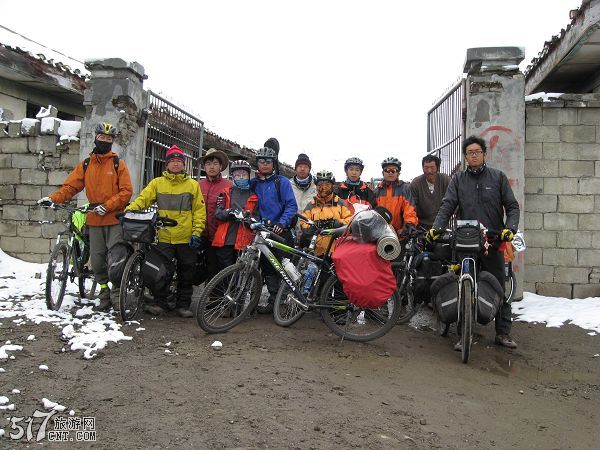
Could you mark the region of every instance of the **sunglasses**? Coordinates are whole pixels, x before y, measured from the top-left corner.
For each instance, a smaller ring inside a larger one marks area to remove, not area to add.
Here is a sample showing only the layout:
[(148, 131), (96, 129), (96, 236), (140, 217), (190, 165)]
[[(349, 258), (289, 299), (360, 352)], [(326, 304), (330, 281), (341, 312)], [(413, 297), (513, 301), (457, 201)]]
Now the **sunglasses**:
[(399, 172), (399, 170), (394, 168), (386, 168), (388, 169), (384, 169), (384, 171), (385, 173), (394, 174)]
[(262, 164), (273, 164), (273, 159), (262, 158), (258, 158), (260, 159), (257, 159), (257, 163)]

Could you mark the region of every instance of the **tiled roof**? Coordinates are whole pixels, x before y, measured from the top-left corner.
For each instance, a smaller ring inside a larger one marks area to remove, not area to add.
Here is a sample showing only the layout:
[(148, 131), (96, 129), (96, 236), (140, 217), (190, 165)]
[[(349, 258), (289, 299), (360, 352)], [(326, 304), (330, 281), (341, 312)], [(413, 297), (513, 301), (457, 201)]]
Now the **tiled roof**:
[(50, 66), (80, 78), (85, 79), (89, 77), (89, 71), (84, 67), (84, 63), (76, 59), (59, 52), (51, 49), (28, 38), (5, 27), (0, 24), (0, 46), (30, 57), (40, 61)]

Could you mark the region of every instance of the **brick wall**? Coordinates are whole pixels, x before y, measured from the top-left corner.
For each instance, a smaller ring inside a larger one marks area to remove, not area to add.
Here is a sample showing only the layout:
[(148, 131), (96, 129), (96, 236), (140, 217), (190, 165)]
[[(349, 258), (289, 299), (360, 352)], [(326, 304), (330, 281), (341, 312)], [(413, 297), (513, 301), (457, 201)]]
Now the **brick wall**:
[[(7, 253), (27, 261), (36, 262), (46, 262), (58, 232), (64, 230), (64, 215), (51, 210), (40, 208), (36, 205), (37, 200), (49, 194), (58, 188), (79, 160), (79, 142), (75, 140), (76, 136), (64, 136), (60, 139), (57, 134), (40, 135), (40, 125), (30, 121), (25, 125), (18, 121), (0, 122), (0, 248)], [(58, 128), (48, 131), (56, 133)]]
[(527, 247), (525, 254), (525, 290), (545, 295), (578, 298), (600, 295), (600, 95), (596, 94), (566, 95), (550, 102), (528, 102), (526, 108), (525, 187), (525, 232)]

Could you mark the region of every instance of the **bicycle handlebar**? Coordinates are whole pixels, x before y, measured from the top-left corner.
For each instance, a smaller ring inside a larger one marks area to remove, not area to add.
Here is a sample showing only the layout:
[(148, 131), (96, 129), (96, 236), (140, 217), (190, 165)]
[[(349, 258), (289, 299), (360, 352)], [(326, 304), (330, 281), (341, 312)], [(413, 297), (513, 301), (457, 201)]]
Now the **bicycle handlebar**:
[[(170, 227), (177, 226), (178, 224), (177, 220), (164, 216), (156, 216), (156, 222), (159, 227)], [(147, 213), (147, 211), (133, 210), (128, 211), (123, 211), (115, 214), (115, 217), (119, 220), (124, 217), (127, 212), (138, 213)]]
[(64, 210), (70, 213), (73, 213), (77, 211), (82, 212), (86, 212), (92, 209), (100, 204), (88, 204), (78, 207), (73, 207), (69, 205), (53, 203), (49, 205), (39, 205), (40, 207), (45, 208), (54, 209), (58, 210), (59, 209)]

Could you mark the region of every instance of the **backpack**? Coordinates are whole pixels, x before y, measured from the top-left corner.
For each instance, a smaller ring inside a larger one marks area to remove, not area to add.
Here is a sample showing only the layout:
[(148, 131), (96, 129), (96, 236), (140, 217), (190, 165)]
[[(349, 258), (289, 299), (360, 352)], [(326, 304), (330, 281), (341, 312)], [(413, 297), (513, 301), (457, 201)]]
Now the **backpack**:
[(490, 272), (482, 271), (478, 274), (477, 283), (477, 322), (484, 325), (490, 322), (494, 319), (499, 308), (504, 298), (504, 292), (498, 280)]
[(123, 243), (118, 243), (109, 249), (108, 254), (108, 274), (109, 280), (113, 285), (120, 286), (121, 281), (126, 264), (134, 249), (129, 244)]
[(145, 259), (141, 268), (141, 274), (144, 285), (148, 287), (155, 296), (159, 294), (167, 291), (172, 281), (175, 271), (175, 266), (172, 260), (160, 250), (157, 246), (153, 245), (145, 254)]
[(360, 243), (352, 239), (345, 239), (337, 245), (332, 255), (332, 259), (334, 263), (337, 276), (342, 284), (344, 292), (350, 302), (359, 307), (366, 308), (377, 308), (384, 304), (394, 293), (397, 288), (397, 282), (391, 268), (391, 262), (383, 259), (377, 254), (377, 243)]
[[(113, 159), (113, 163), (115, 171), (115, 175), (117, 176), (117, 188), (118, 186), (119, 180), (118, 176), (118, 172), (120, 161), (119, 156), (114, 154)], [(85, 174), (90, 163), (90, 157), (86, 157), (82, 163), (84, 183), (85, 181)]]
[(453, 272), (448, 272), (435, 280), (430, 287), (430, 291), (434, 308), (440, 321), (446, 324), (452, 323), (458, 321), (458, 276)]

